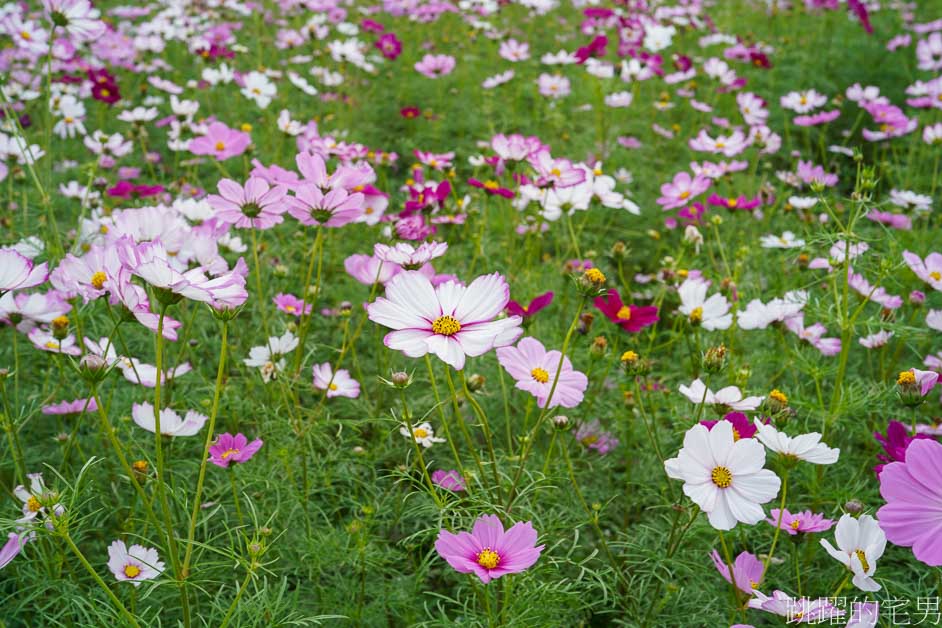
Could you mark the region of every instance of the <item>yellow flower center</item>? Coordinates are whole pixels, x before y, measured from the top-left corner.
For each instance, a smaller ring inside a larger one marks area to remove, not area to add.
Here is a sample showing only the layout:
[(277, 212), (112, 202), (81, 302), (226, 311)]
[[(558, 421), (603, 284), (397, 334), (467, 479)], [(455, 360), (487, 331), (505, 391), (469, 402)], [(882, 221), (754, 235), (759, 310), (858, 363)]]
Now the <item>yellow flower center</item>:
[(137, 577), (141, 572), (140, 568), (132, 564), (129, 564), (124, 567), (124, 573), (127, 577), (132, 579)]
[(942, 274), (938, 271), (933, 271), (929, 273), (929, 275), (933, 280), (938, 281), (942, 278)]
[(639, 355), (635, 352), (631, 350), (628, 350), (623, 353), (620, 359), (623, 362), (634, 362), (639, 359)]
[(869, 566), (864, 550), (860, 549), (856, 549), (854, 553), (860, 561), (863, 571), (865, 572), (869, 571)]
[(252, 131), (252, 125), (248, 123), (245, 123), (241, 124), (240, 128), (242, 131), (247, 133)]
[(148, 465), (147, 461), (143, 460), (137, 460), (132, 463), (133, 469), (139, 473), (145, 473), (148, 469)]
[(738, 204), (738, 199), (736, 198), (731, 197), (727, 199), (727, 203), (730, 208), (735, 208)]
[(446, 315), (438, 318), (432, 323), (432, 331), (436, 334), (447, 336), (453, 336), (461, 330), (461, 323), (451, 316)]
[(224, 460), (233, 455), (240, 453), (240, 450), (231, 448), (222, 453), (220, 457)]
[(423, 439), (429, 436), (428, 431), (423, 428), (415, 428), (413, 431), (414, 437), (417, 439)]
[(101, 234), (106, 234), (110, 231), (107, 225), (102, 224), (101, 226), (100, 224), (99, 230)]
[(70, 116), (66, 116), (64, 119), (64, 120), (67, 124), (71, 124), (74, 122), (74, 118)]
[(790, 525), (791, 529), (795, 530), (797, 531), (801, 525), (801, 521), (798, 519), (796, 519), (792, 521)]
[(289, 305), (285, 306), (285, 311), (289, 313), (293, 313), (296, 311), (296, 307), (292, 305)]
[(57, 350), (60, 346), (58, 341), (50, 340), (45, 343), (45, 347), (49, 349)]
[(550, 170), (550, 173), (555, 176), (561, 176), (561, 170), (558, 168), (554, 168)]
[(806, 96), (801, 96), (800, 100), (800, 104), (802, 105), (806, 105), (808, 102), (808, 100)]
[(330, 391), (336, 391), (338, 388), (337, 384), (334, 383), (330, 383), (328, 387)]
[(478, 564), (487, 569), (495, 569), (500, 561), (500, 556), (495, 552), (489, 548), (486, 548), (478, 554), (477, 560)]
[(531, 372), (531, 375), (534, 380), (540, 383), (548, 383), (549, 375), (547, 371), (539, 367), (535, 367)]
[(702, 322), (703, 318), (703, 308), (699, 306), (692, 310), (689, 316), (689, 321), (693, 324), (697, 324)]
[(690, 198), (690, 192), (686, 190), (682, 192), (681, 192), (679, 196), (680, 199), (687, 199), (689, 196)]
[(484, 188), (488, 190), (495, 190), (499, 189), (499, 185), (496, 181), (492, 180), (487, 180), (489, 181), (484, 182)]
[(584, 275), (587, 280), (594, 284), (601, 284), (605, 283), (606, 279), (605, 275), (599, 269), (595, 268), (591, 268), (586, 271)]
[(225, 143), (220, 141), (216, 142), (214, 147), (216, 151), (223, 151), (225, 148)]
[(716, 486), (722, 489), (728, 488), (732, 482), (732, 474), (728, 468), (721, 466), (716, 466), (711, 473), (711, 480)]
[(106, 274), (101, 271), (96, 271), (92, 276), (90, 280), (91, 285), (96, 289), (100, 290), (102, 289), (107, 278)]
[(629, 306), (622, 306), (616, 314), (617, 318), (621, 320), (630, 320), (631, 316), (631, 310)]
[(740, 440), (741, 436), (738, 430), (734, 427), (732, 430), (732, 434), (733, 436), (734, 442)]
[(30, 512), (38, 512), (42, 508), (42, 504), (39, 501), (35, 496), (30, 496), (26, 503), (27, 506)]
[(904, 371), (900, 372), (897, 380), (897, 385), (908, 385), (915, 384), (916, 381), (914, 373), (910, 371)]
[(725, 148), (725, 143), (723, 142), (716, 142), (715, 144), (715, 148), (719, 150)]
[(102, 96), (106, 98), (110, 97), (110, 92), (107, 88), (103, 88), (100, 93), (101, 93)]

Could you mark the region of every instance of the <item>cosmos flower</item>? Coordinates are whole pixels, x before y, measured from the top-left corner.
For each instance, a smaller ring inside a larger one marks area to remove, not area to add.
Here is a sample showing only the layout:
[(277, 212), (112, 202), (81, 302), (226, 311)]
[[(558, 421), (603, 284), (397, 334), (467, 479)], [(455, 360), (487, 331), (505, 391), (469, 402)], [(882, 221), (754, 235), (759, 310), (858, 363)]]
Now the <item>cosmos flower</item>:
[(0, 569), (6, 567), (15, 557), (19, 555), (29, 538), (29, 533), (22, 533), (10, 532), (6, 542), (0, 549)]
[[(185, 417), (181, 417), (178, 413), (169, 408), (161, 408), (160, 413), (160, 431), (162, 435), (171, 437), (180, 436), (192, 436), (198, 433), (209, 418), (193, 410), (187, 411)], [(132, 420), (140, 427), (152, 433), (156, 432), (156, 422), (153, 404), (147, 402), (132, 405)]]
[(196, 155), (211, 155), (221, 162), (234, 157), (243, 154), (251, 142), (251, 138), (249, 134), (242, 131), (231, 129), (221, 122), (213, 122), (207, 128), (206, 134), (195, 138), (189, 141), (188, 150)]
[(803, 534), (828, 531), (835, 524), (834, 520), (826, 519), (823, 514), (818, 514), (808, 510), (796, 513), (791, 513), (786, 509), (780, 511), (777, 507), (770, 510), (770, 516), (766, 521), (773, 526), (778, 526), (790, 535)]
[(35, 265), (32, 260), (11, 248), (1, 248), (0, 253), (0, 296), (9, 291), (18, 290), (34, 287), (46, 281), (48, 274), (47, 263)]
[(757, 430), (756, 438), (764, 444), (768, 449), (777, 453), (788, 459), (796, 459), (816, 464), (834, 464), (838, 459), (841, 450), (835, 448), (831, 448), (820, 442), (821, 434), (816, 432), (809, 433), (794, 437), (790, 437), (778, 430), (773, 425), (764, 423), (756, 418), (754, 424)]
[(736, 587), (745, 594), (751, 596), (761, 583), (764, 573), (763, 563), (754, 555), (748, 552), (741, 552), (735, 559), (732, 565), (733, 579), (731, 580), (729, 567), (717, 551), (713, 550), (710, 555), (715, 567), (722, 577), (728, 582), (735, 580)]
[(826, 539), (821, 539), (820, 543), (830, 555), (850, 570), (853, 574), (852, 583), (861, 590), (871, 592), (878, 591), (882, 587), (872, 578), (877, 566), (877, 562), (884, 552), (887, 538), (878, 521), (869, 515), (861, 515), (858, 519), (845, 513), (838, 522), (835, 531), (836, 548)]
[(136, 544), (128, 548), (124, 542), (116, 539), (108, 548), (109, 559), (108, 566), (112, 573), (118, 581), (129, 581), (135, 586), (139, 586), (142, 581), (151, 580), (158, 577), (164, 571), (165, 565), (160, 560), (156, 549), (144, 547)]
[(97, 404), (94, 398), (82, 398), (72, 401), (63, 401), (56, 404), (44, 405), (42, 408), (42, 413), (48, 415), (68, 415), (97, 412), (98, 408)]
[(572, 408), (580, 404), (588, 384), (588, 379), (584, 373), (574, 370), (569, 359), (556, 350), (546, 351), (542, 343), (530, 336), (520, 340), (516, 346), (499, 347), (496, 352), (499, 362), (516, 381), (516, 388), (529, 392), (536, 397), (538, 407), (557, 406)]
[(698, 404), (724, 406), (732, 410), (741, 412), (755, 410), (765, 399), (761, 396), (755, 396), (745, 397), (737, 386), (729, 386), (719, 390), (715, 393), (707, 388), (701, 379), (697, 378), (688, 386), (680, 384), (678, 391), (693, 403)]
[(288, 210), (287, 187), (280, 185), (270, 186), (268, 182), (262, 178), (251, 176), (243, 186), (230, 179), (221, 179), (218, 183), (219, 194), (208, 195), (207, 201), (215, 210), (214, 217), (223, 222), (241, 228), (269, 229), (283, 221), (282, 214)]
[(632, 333), (637, 332), (646, 327), (655, 324), (659, 319), (657, 306), (637, 306), (624, 304), (617, 290), (609, 290), (605, 296), (596, 297), (592, 302), (607, 318), (624, 330)]
[(506, 308), (507, 314), (523, 317), (524, 321), (533, 316), (547, 307), (551, 304), (555, 294), (551, 290), (534, 298), (526, 305), (522, 305), (513, 299), (509, 300)]
[(453, 492), (462, 492), (466, 490), (466, 484), (464, 479), (458, 471), (454, 470), (446, 470), (438, 469), (431, 473), (431, 479), (434, 484), (440, 487)]
[(924, 260), (917, 255), (907, 250), (903, 252), (903, 258), (908, 267), (915, 273), (918, 278), (927, 283), (934, 289), (938, 291), (942, 291), (942, 253), (933, 252), (928, 254)]
[(580, 422), (573, 434), (574, 439), (587, 448), (595, 451), (600, 455), (605, 455), (618, 446), (619, 440), (610, 433), (602, 429), (600, 421), (596, 418), (589, 422)]
[(333, 372), (329, 363), (312, 365), (313, 387), (318, 390), (326, 391), (327, 398), (342, 397), (357, 398), (360, 393), (360, 384), (352, 378), (347, 370), (343, 369)]
[(273, 298), (273, 302), (279, 310), (296, 317), (300, 317), (311, 312), (311, 305), (306, 303), (294, 295), (283, 293), (279, 293)]
[(706, 295), (709, 288), (709, 283), (700, 279), (688, 279), (677, 289), (681, 300), (681, 304), (678, 311), (687, 316), (691, 324), (701, 326), (707, 330), (726, 330), (732, 325), (732, 315), (729, 311), (731, 306), (724, 295), (717, 293), (707, 298)]
[(710, 430), (699, 424), (690, 428), (685, 435), (684, 444), (677, 457), (665, 461), (665, 470), (670, 478), (684, 480), (684, 493), (706, 513), (712, 527), (721, 530), (731, 530), (739, 522), (752, 525), (762, 520), (765, 515), (761, 505), (776, 498), (782, 481), (771, 471), (763, 468), (766, 457), (765, 448), (755, 439), (733, 439), (732, 423), (721, 421)]
[(395, 276), (386, 286), (386, 296), (379, 298), (368, 306), (369, 319), (394, 330), (386, 335), (384, 341), (387, 346), (416, 359), (431, 352), (457, 370), (463, 370), (466, 356), (480, 356), (494, 348), (511, 344), (522, 332), (520, 326), (522, 319), (518, 316), (494, 320), (509, 302), (509, 289), (503, 277), (498, 273), (477, 278), (467, 287), (450, 280), (434, 288), (429, 279), (419, 272), (405, 271)]
[(456, 64), (455, 58), (449, 55), (440, 55), (426, 54), (421, 60), (414, 65), (415, 70), (421, 74), (429, 78), (434, 79), (450, 74), (454, 69)]
[(230, 463), (244, 463), (253, 457), (263, 445), (262, 439), (256, 439), (250, 443), (246, 437), (241, 433), (235, 435), (224, 433), (219, 435), (209, 449), (210, 462), (222, 468), (228, 468)]
[(446, 439), (435, 436), (433, 428), (429, 422), (423, 422), (412, 427), (411, 434), (407, 425), (403, 424), (400, 428), (400, 434), (407, 439), (411, 438), (417, 443), (421, 445), (426, 449), (437, 443), (445, 442)]
[(519, 573), (531, 567), (538, 560), (544, 545), (537, 546), (537, 533), (530, 522), (517, 522), (506, 532), (500, 520), (496, 515), (483, 515), (476, 520), (471, 533), (463, 531), (455, 534), (444, 529), (440, 530), (435, 546), (436, 552), (460, 573), (474, 573), (485, 585), (492, 580), (508, 574)]

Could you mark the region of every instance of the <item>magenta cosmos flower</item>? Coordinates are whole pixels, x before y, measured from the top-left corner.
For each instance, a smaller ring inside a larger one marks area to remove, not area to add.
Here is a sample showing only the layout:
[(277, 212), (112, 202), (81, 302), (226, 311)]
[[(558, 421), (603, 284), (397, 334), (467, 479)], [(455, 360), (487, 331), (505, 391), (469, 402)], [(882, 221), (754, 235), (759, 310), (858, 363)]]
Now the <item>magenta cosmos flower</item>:
[[(808, 510), (797, 513), (790, 513), (787, 509), (781, 510), (781, 521), (780, 528), (791, 535), (828, 531), (836, 523), (832, 520), (828, 519), (822, 514), (818, 514)], [(776, 508), (770, 509), (770, 517), (766, 520), (772, 527), (779, 525), (779, 520), (780, 510)]]
[(221, 161), (243, 154), (251, 142), (250, 134), (232, 129), (220, 122), (210, 124), (205, 135), (190, 140), (188, 147), (189, 151), (197, 155), (211, 155)]
[(877, 511), (878, 522), (889, 541), (899, 546), (912, 547), (916, 559), (930, 566), (942, 566), (942, 537), (937, 533), (942, 526), (942, 510), (939, 506), (942, 501), (942, 445), (933, 439), (921, 439), (912, 441), (906, 450), (904, 462), (892, 462), (884, 467), (880, 476), (880, 493), (887, 503)]
[(449, 55), (438, 55), (426, 54), (421, 61), (416, 63), (414, 67), (421, 74), (429, 78), (436, 79), (451, 73), (456, 65), (455, 58)]
[(241, 433), (234, 435), (223, 433), (218, 436), (215, 442), (209, 449), (210, 456), (209, 461), (222, 468), (228, 468), (230, 463), (244, 463), (253, 457), (263, 445), (262, 439), (256, 439), (250, 443), (246, 437)]
[(404, 271), (395, 276), (387, 285), (385, 298), (381, 297), (368, 306), (369, 319), (394, 330), (385, 336), (385, 345), (416, 359), (432, 352), (457, 370), (464, 369), (466, 356), (480, 356), (494, 348), (509, 345), (522, 333), (520, 316), (494, 320), (509, 302), (509, 288), (504, 278), (498, 273), (479, 277), (466, 287), (450, 279), (435, 288), (424, 274), (414, 271)]
[[(537, 398), (538, 406), (544, 409), (547, 405), (571, 408), (578, 406), (582, 401), (589, 381), (584, 373), (574, 370), (568, 357), (564, 357), (560, 366), (561, 353), (555, 350), (547, 351), (539, 341), (532, 337), (522, 338), (516, 346), (505, 346), (497, 349), (498, 361), (517, 382), (516, 387), (532, 394)], [(558, 370), (559, 378), (554, 391), (553, 388)], [(552, 389), (552, 399), (549, 398)]]
[(522, 305), (514, 300), (510, 300), (506, 308), (507, 314), (521, 316), (525, 319), (529, 318), (550, 305), (554, 297), (553, 291), (549, 291), (534, 298), (526, 305)]
[(259, 177), (250, 176), (244, 187), (232, 179), (221, 179), (218, 184), (219, 195), (210, 195), (207, 199), (208, 204), (216, 210), (214, 217), (221, 221), (239, 228), (267, 229), (282, 222), (282, 215), (288, 208), (286, 198), (288, 190), (285, 186), (279, 185), (271, 187), (267, 181)]
[(624, 304), (617, 291), (611, 290), (603, 297), (596, 297), (592, 303), (610, 320), (624, 330), (632, 333), (637, 332), (646, 327), (655, 324), (659, 319), (657, 306), (637, 306)]
[(496, 515), (482, 515), (476, 521), (470, 534), (464, 531), (454, 534), (446, 530), (441, 530), (435, 544), (436, 552), (460, 573), (474, 573), (484, 583), (507, 574), (522, 572), (534, 564), (539, 557), (544, 545), (536, 546), (537, 534), (530, 522), (517, 522), (506, 533), (500, 520)]

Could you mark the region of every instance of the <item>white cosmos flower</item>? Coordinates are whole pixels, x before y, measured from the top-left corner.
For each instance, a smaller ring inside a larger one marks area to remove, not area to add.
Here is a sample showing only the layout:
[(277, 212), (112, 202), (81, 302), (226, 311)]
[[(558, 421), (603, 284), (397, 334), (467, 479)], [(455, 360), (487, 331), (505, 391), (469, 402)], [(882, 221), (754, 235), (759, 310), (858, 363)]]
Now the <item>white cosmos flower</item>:
[(876, 519), (869, 515), (861, 515), (858, 520), (849, 514), (843, 514), (835, 529), (835, 538), (838, 548), (834, 548), (827, 539), (821, 539), (821, 544), (831, 556), (849, 568), (853, 574), (852, 582), (859, 589), (870, 592), (880, 590), (881, 587), (872, 577), (876, 570), (877, 562), (885, 550), (886, 538)]
[[(435, 437), (433, 428), (429, 422), (423, 422), (413, 427), (412, 432), (412, 438), (419, 444), (426, 448), (430, 447), (435, 443), (445, 442), (445, 438)], [(400, 434), (407, 439), (410, 438), (410, 433), (407, 425), (403, 424), (400, 428)]]
[(706, 295), (709, 287), (708, 283), (700, 279), (688, 279), (677, 289), (681, 300), (680, 312), (687, 316), (691, 324), (698, 324), (707, 330), (726, 330), (732, 325), (732, 316), (727, 298), (720, 294), (714, 294), (707, 299)]
[(108, 548), (109, 558), (108, 565), (110, 570), (118, 581), (129, 581), (135, 586), (139, 586), (141, 581), (155, 579), (166, 569), (164, 563), (160, 561), (157, 550), (153, 548), (146, 548), (140, 545), (132, 545), (129, 549), (122, 540), (116, 540)]
[(677, 457), (665, 461), (665, 470), (670, 478), (684, 480), (683, 492), (706, 513), (712, 527), (721, 530), (730, 530), (739, 522), (754, 525), (766, 516), (761, 505), (775, 498), (782, 482), (774, 472), (763, 468), (766, 458), (765, 448), (756, 440), (749, 438), (734, 440), (732, 423), (720, 420), (710, 429), (698, 423), (687, 431), (683, 446)]
[(695, 404), (714, 405), (721, 405), (740, 412), (755, 410), (763, 401), (765, 397), (757, 396), (743, 397), (742, 392), (735, 386), (729, 386), (721, 389), (715, 393), (707, 388), (703, 382), (698, 378), (691, 383), (689, 387), (684, 385), (679, 386), (678, 391)]
[[(160, 431), (163, 436), (191, 436), (197, 434), (209, 418), (192, 410), (188, 411), (184, 418), (170, 408), (163, 408), (160, 412)], [(132, 419), (140, 427), (152, 433), (156, 431), (154, 408), (152, 404), (148, 402), (132, 405)]]
[(833, 464), (838, 460), (840, 449), (830, 447), (820, 441), (822, 436), (820, 433), (814, 432), (793, 437), (777, 430), (774, 426), (764, 423), (755, 417), (754, 424), (757, 429), (756, 437), (770, 450), (785, 456), (816, 464)]
[(802, 239), (796, 238), (794, 233), (790, 231), (784, 231), (780, 237), (773, 234), (764, 236), (760, 239), (762, 248), (777, 248), (786, 249), (802, 247), (806, 242)]
[(277, 377), (278, 373), (283, 371), (286, 367), (284, 356), (294, 350), (298, 346), (299, 340), (289, 331), (280, 337), (273, 336), (268, 339), (267, 345), (251, 347), (249, 358), (244, 359), (243, 363), (247, 366), (260, 368), (263, 382), (267, 383)]

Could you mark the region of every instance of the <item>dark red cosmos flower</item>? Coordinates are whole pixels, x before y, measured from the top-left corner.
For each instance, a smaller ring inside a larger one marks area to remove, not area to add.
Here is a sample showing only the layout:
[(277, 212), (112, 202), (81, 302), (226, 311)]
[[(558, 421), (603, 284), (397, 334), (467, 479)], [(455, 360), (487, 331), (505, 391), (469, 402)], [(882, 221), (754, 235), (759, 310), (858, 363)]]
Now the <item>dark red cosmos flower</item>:
[[(734, 441), (744, 438), (749, 438), (753, 437), (757, 429), (753, 423), (746, 414), (739, 412), (731, 412), (724, 415), (723, 420), (726, 420), (733, 424), (733, 431)], [(715, 420), (702, 420), (701, 424), (712, 430), (713, 426), (719, 421)]]
[(608, 42), (608, 38), (604, 35), (598, 35), (590, 42), (588, 46), (581, 47), (576, 51), (575, 56), (580, 64), (584, 63), (589, 57), (604, 57), (606, 53), (606, 46)]
[(874, 470), (878, 477), (886, 464), (893, 462), (905, 462), (905, 451), (913, 440), (920, 439), (933, 438), (926, 434), (920, 434), (910, 435), (910, 429), (901, 422), (893, 420), (888, 423), (885, 436), (879, 432), (874, 432), (874, 437), (884, 448), (886, 455), (878, 454), (878, 459), (882, 462), (875, 466)]
[(514, 198), (515, 194), (512, 190), (500, 186), (500, 184), (493, 180), (488, 180), (483, 182), (474, 178), (468, 178), (468, 184), (472, 186), (483, 190), (490, 195), (498, 195), (510, 199)]
[(659, 320), (657, 307), (651, 306), (637, 306), (624, 304), (617, 291), (611, 289), (605, 297), (598, 297), (594, 299), (594, 304), (606, 317), (626, 331), (634, 333), (639, 331), (645, 327), (652, 325)]
[(160, 185), (140, 185), (134, 184), (128, 181), (119, 181), (116, 185), (106, 191), (110, 197), (125, 198), (143, 198), (158, 195), (164, 191), (164, 187)]
[(514, 315), (521, 316), (525, 319), (529, 318), (550, 305), (554, 297), (553, 291), (549, 291), (536, 297), (530, 301), (528, 305), (522, 305), (514, 300), (510, 300), (506, 306), (506, 310), (509, 315)]
[(376, 41), (375, 46), (382, 54), (387, 59), (394, 60), (402, 53), (402, 44), (395, 34), (390, 32), (384, 34)]
[(405, 107), (400, 110), (400, 115), (405, 118), (409, 119), (418, 118), (421, 114), (421, 110), (416, 107)]

